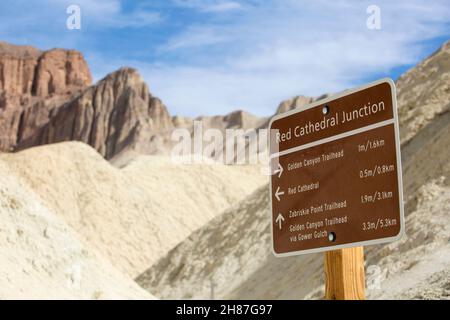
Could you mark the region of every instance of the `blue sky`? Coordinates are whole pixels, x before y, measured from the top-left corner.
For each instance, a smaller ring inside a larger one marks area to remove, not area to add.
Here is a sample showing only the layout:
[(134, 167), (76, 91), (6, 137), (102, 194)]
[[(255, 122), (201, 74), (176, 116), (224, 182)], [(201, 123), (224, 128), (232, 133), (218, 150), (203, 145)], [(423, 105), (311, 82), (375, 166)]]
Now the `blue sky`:
[[(125, 65), (137, 68), (148, 84), (152, 93), (164, 101), (172, 114), (192, 116), (222, 114), (238, 109), (243, 109), (259, 115), (271, 115), (281, 100), (300, 94), (314, 96), (338, 91), (386, 76), (396, 79), (402, 73), (433, 52), (450, 37), (450, 5), (448, 1), (361, 1), (337, 0), (333, 1), (269, 0), (151, 0), (147, 1), (93, 0), (52, 0), (46, 1), (2, 0), (0, 6), (0, 40), (21, 44), (28, 44), (44, 49), (59, 47), (81, 50), (88, 61), (95, 80), (99, 80), (107, 74)], [(66, 25), (66, 7), (75, 3), (81, 7), (81, 30), (67, 30)], [(367, 7), (373, 4), (381, 9), (381, 30), (367, 29)]]

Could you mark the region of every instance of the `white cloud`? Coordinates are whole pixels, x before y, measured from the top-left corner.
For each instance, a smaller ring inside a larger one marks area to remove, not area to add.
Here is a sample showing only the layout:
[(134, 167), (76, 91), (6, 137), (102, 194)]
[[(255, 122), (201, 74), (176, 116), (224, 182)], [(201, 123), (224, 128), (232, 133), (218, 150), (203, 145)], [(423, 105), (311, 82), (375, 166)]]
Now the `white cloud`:
[[(61, 12), (62, 15), (66, 13), (60, 9), (66, 8), (70, 5), (77, 4), (81, 10), (82, 21), (89, 21), (90, 26), (102, 28), (115, 28), (138, 27), (142, 27), (156, 24), (161, 22), (162, 18), (158, 12), (154, 11), (145, 10), (145, 8), (138, 7), (136, 10), (129, 12), (124, 12), (122, 2), (123, 1), (117, 0), (49, 0), (45, 12), (52, 17), (57, 12)], [(29, 6), (40, 6), (32, 1), (31, 1)], [(42, 18), (41, 15), (35, 18)]]
[(217, 4), (205, 7), (203, 10), (207, 12), (221, 12), (233, 10), (242, 9), (242, 5), (236, 2), (220, 2), (222, 3), (217, 3)]
[(327, 92), (336, 92), (359, 84), (375, 74), (388, 74), (392, 68), (417, 63), (422, 56), (423, 41), (448, 34), (448, 24), (450, 20), (450, 12), (446, 1), (427, 2), (426, 6), (417, 1), (376, 1), (381, 10), (382, 21), (381, 30), (368, 30), (366, 26), (367, 8), (373, 2), (367, 1), (354, 2), (346, 1), (331, 2), (317, 1), (280, 1), (265, 6), (261, 5), (245, 11), (243, 16), (231, 22), (204, 23), (196, 22), (189, 30), (176, 35), (166, 43), (172, 54), (177, 53), (183, 57), (182, 61), (165, 65), (140, 65), (143, 75), (149, 82), (154, 92), (166, 102), (173, 113), (194, 115), (201, 114), (221, 114), (240, 107), (258, 114), (270, 115), (281, 100), (297, 94), (318, 95)]
[(175, 0), (174, 2), (176, 6), (187, 8), (195, 9), (203, 12), (220, 13), (228, 11), (232, 11), (240, 9), (243, 9), (243, 5), (239, 2), (235, 1), (211, 0)]
[(184, 48), (191, 48), (208, 46), (218, 44), (231, 39), (226, 36), (217, 33), (214, 28), (202, 27), (193, 27), (188, 29), (182, 33), (171, 38), (167, 43), (162, 46), (158, 47), (158, 52), (163, 53), (169, 51), (173, 51)]
[[(106, 40), (98, 38), (98, 31), (108, 35), (108, 39), (113, 39), (118, 29), (133, 28), (156, 28), (165, 22), (159, 11), (146, 8), (139, 3), (134, 10), (124, 10), (123, 1), (115, 0), (49, 0), (45, 2), (34, 0), (1, 0), (0, 5), (0, 39), (12, 43), (33, 45), (45, 50), (56, 47), (82, 49), (84, 45), (89, 44), (94, 47), (93, 43)], [(78, 5), (81, 10), (81, 30), (74, 32), (68, 32), (66, 21), (68, 15), (66, 8), (74, 4)]]

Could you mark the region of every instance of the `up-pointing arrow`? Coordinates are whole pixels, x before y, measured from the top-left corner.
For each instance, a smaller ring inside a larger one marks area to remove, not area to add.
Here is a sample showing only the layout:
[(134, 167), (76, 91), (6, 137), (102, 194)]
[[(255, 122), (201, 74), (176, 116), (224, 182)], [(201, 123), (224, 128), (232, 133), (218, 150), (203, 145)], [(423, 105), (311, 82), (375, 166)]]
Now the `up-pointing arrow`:
[(280, 178), (283, 172), (283, 168), (279, 162), (278, 164), (278, 169), (274, 171), (274, 174), (278, 174), (279, 179)]
[(280, 201), (280, 196), (283, 195), (284, 195), (284, 191), (280, 191), (280, 188), (279, 185), (275, 193), (275, 196), (278, 201)]
[(277, 217), (275, 222), (278, 223), (279, 227), (279, 228), (281, 231), (282, 223), (283, 222), (286, 220), (284, 218), (280, 213)]

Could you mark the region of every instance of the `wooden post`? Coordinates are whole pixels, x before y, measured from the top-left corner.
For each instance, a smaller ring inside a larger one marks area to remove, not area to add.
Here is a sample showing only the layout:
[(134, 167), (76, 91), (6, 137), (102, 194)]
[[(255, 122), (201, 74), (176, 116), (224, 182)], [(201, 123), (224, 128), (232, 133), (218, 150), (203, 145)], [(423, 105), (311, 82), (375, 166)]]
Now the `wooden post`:
[(326, 278), (325, 299), (332, 300), (365, 300), (365, 283), (364, 256), (363, 247), (355, 247), (353, 248), (349, 248), (325, 252), (325, 272)]

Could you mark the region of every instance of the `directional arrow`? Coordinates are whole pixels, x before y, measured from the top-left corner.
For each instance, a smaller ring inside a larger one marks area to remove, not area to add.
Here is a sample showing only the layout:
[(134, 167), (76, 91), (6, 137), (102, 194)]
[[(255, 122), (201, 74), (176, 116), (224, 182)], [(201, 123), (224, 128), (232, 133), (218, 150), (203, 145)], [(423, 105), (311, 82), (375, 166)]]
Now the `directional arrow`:
[(280, 196), (283, 195), (284, 195), (284, 191), (280, 191), (280, 188), (279, 185), (275, 193), (275, 196), (278, 201), (280, 201)]
[(283, 222), (286, 220), (284, 218), (280, 213), (277, 217), (275, 222), (279, 224), (279, 228), (281, 231), (282, 223)]
[(278, 174), (279, 179), (280, 178), (282, 174), (284, 169), (283, 168), (279, 162), (278, 165), (278, 169), (274, 171), (274, 174)]

